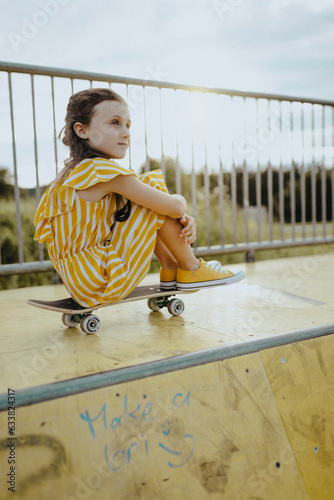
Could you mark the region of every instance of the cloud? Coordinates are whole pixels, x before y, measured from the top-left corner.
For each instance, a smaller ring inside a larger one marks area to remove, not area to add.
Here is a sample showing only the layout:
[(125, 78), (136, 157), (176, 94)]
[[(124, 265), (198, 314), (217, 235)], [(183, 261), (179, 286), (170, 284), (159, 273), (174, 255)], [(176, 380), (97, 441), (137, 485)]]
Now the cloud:
[[(245, 0), (158, 0), (149, 0), (142, 2), (135, 0), (100, 0), (96, 2), (85, 0), (35, 0), (30, 2), (15, 0), (15, 10), (12, 2), (5, 2), (2, 8), (0, 57), (8, 61), (44, 65), (142, 78), (148, 78), (152, 68), (160, 68), (165, 80), (202, 85), (287, 94), (295, 92), (314, 97), (333, 98), (330, 81), (333, 76), (333, 57), (334, 33), (332, 29), (334, 16), (334, 6), (330, 0)], [(38, 20), (38, 12), (43, 10), (44, 2), (59, 3), (57, 13), (49, 16), (47, 23), (39, 28), (37, 33), (14, 50), (8, 36), (10, 32), (21, 35), (24, 22)]]

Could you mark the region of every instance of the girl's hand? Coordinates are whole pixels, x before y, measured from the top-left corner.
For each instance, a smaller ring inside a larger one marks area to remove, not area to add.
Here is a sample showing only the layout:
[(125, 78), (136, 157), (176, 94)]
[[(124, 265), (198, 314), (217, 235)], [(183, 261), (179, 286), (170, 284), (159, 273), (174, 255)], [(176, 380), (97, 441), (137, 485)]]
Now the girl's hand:
[(196, 230), (197, 226), (196, 222), (194, 218), (186, 214), (185, 214), (179, 219), (180, 223), (184, 226), (180, 234), (180, 237), (184, 238), (185, 242), (189, 244), (191, 244), (195, 242), (196, 238)]

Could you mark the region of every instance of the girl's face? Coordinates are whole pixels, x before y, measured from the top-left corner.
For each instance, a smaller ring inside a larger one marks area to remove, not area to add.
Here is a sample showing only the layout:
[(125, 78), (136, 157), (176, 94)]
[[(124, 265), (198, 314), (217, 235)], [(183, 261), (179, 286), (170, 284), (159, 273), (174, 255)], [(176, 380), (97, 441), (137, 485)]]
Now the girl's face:
[(93, 107), (93, 114), (90, 122), (88, 126), (83, 125), (78, 122), (74, 125), (74, 129), (78, 136), (84, 139), (88, 140), (88, 144), (96, 151), (102, 153), (109, 158), (120, 159), (124, 158), (130, 142), (130, 130), (131, 122), (127, 105), (121, 102), (109, 101), (103, 101)]

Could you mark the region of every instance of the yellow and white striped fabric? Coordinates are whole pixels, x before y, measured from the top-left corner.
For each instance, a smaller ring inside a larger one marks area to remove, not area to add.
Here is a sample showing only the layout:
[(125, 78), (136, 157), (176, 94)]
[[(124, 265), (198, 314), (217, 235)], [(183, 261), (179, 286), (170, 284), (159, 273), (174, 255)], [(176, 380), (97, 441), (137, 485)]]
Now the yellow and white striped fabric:
[[(111, 193), (99, 202), (93, 203), (85, 201), (78, 196), (77, 190), (82, 190), (101, 182), (106, 182), (119, 175), (133, 175), (139, 178), (142, 182), (167, 193), (161, 170), (157, 170), (137, 176), (134, 172), (121, 167), (111, 160), (96, 158), (83, 161), (67, 174), (61, 182), (52, 184), (44, 194), (37, 210), (34, 222), (36, 228), (35, 239), (41, 243), (47, 242), (50, 259), (71, 296), (81, 305), (91, 307), (99, 303), (116, 301), (125, 297), (138, 285), (148, 272), (155, 245), (157, 231), (164, 223), (164, 216), (132, 202), (130, 217), (124, 222), (115, 221), (116, 208), (116, 193)], [(128, 201), (123, 197), (124, 204)]]

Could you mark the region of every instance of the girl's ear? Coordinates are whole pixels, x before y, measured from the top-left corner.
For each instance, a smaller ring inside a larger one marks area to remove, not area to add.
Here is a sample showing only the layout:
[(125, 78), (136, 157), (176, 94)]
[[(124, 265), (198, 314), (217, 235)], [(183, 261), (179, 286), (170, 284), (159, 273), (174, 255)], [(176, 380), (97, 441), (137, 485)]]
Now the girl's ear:
[(80, 138), (84, 139), (88, 139), (88, 135), (85, 126), (79, 122), (76, 122), (73, 127), (73, 128), (75, 132)]

